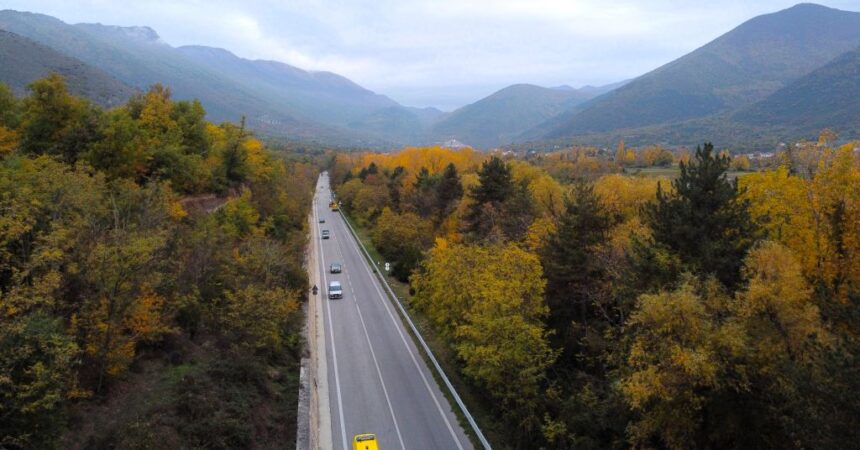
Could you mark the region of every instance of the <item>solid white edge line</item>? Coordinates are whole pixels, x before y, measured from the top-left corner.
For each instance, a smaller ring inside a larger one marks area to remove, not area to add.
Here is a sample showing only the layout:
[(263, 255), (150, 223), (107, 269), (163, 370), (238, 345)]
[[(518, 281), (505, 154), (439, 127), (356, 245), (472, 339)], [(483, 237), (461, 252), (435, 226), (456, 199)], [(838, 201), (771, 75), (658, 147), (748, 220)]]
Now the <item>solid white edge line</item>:
[[(374, 287), (379, 295), (378, 300), (381, 301), (393, 323), (394, 323), (399, 335), (407, 350), (427, 389), (459, 450), (464, 450), (459, 438), (453, 428), (445, 412), (430, 385), (403, 333), (401, 329), (401, 324), (394, 316), (379, 286), (378, 281), (374, 275), (370, 272), (369, 264), (359, 250), (359, 257), (364, 263), (363, 265), (369, 276)], [(356, 237), (350, 233), (350, 238), (354, 241), (357, 252), (359, 243)], [(348, 226), (345, 217), (340, 218)]]
[[(321, 233), (321, 229), (319, 225), (317, 209), (318, 206), (315, 200), (314, 205), (314, 212), (317, 228), (319, 233), (317, 237), (317, 242), (320, 252), (320, 262), (322, 265), (321, 271), (325, 287), (325, 301), (328, 314), (329, 332), (330, 333), (336, 391), (341, 432), (344, 450), (349, 450), (345, 427), (341, 389), (339, 379), (335, 340), (334, 339), (331, 309), (328, 297), (328, 289), (327, 276), (325, 268), (325, 254), (320, 237)], [(324, 290), (319, 289), (320, 293)]]

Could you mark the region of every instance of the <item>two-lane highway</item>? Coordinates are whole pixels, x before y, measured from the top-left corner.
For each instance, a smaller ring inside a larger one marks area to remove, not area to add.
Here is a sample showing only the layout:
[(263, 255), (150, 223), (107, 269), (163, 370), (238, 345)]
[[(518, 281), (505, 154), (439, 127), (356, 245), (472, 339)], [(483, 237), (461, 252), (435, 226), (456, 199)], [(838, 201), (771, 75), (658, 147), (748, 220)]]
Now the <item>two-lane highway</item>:
[[(471, 444), (397, 314), (340, 215), (327, 207), (331, 198), (327, 173), (319, 178), (314, 205), (314, 237), (322, 285), (319, 290), (323, 315), (327, 372), (328, 405), (319, 405), (330, 413), (333, 449), (350, 450), (352, 436), (361, 433), (376, 433), (380, 449), (427, 449), (458, 450), (473, 449)], [(343, 299), (328, 300), (328, 282), (338, 280), (343, 285)], [(328, 273), (331, 263), (342, 263), (342, 273)], [(321, 230), (329, 230), (331, 238), (321, 239)]]

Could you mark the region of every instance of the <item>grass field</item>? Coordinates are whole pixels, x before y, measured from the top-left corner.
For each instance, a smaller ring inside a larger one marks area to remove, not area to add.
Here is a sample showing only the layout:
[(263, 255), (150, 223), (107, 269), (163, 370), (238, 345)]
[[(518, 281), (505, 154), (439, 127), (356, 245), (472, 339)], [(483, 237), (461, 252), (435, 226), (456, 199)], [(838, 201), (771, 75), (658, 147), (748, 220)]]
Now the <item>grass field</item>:
[[(653, 177), (664, 177), (673, 179), (680, 175), (680, 169), (676, 166), (671, 167), (658, 167), (636, 168), (625, 168), (623, 173), (630, 176)], [(747, 171), (733, 171), (731, 170), (726, 173), (728, 179), (734, 179), (755, 172)]]

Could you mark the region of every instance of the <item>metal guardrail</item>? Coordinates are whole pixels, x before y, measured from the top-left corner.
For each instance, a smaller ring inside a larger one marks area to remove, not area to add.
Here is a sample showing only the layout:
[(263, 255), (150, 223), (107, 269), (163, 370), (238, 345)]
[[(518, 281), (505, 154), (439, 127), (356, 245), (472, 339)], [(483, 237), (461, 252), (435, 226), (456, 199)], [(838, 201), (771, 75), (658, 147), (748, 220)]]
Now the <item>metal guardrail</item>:
[[(476, 422), (435, 357), (433, 353), (418, 330), (402, 303), (388, 283), (384, 276), (382, 276), (374, 263), (374, 272), (382, 283), (407, 322), (417, 340), (431, 361), (436, 371), (441, 378), (463, 414), (466, 418), (475, 434), (485, 450), (492, 450), (491, 446), (479, 428)], [(344, 212), (338, 211), (343, 218), (354, 238), (361, 248), (366, 258), (373, 264), (373, 259), (361, 241)]]

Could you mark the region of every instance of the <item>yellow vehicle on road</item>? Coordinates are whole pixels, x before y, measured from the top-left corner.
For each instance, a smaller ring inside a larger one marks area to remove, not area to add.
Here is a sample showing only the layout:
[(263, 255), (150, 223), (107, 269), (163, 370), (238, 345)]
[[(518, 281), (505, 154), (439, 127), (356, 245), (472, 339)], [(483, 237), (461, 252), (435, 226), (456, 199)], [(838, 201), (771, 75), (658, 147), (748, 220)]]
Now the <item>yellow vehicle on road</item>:
[(353, 441), (353, 450), (379, 450), (376, 438), (374, 434), (359, 434), (354, 436)]
[(329, 204), (330, 209), (333, 211), (338, 211), (338, 206), (337, 202), (333, 201), (332, 200)]

